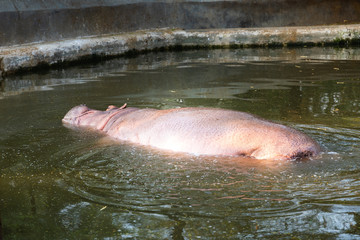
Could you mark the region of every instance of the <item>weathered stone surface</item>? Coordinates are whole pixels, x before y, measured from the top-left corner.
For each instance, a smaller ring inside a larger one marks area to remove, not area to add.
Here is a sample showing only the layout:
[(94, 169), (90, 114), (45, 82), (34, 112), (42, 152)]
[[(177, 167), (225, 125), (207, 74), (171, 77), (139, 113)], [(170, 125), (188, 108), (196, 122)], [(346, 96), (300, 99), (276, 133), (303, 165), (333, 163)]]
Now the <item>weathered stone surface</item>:
[(230, 47), (235, 45), (240, 47), (255, 46), (266, 46), (273, 45), (277, 46), (298, 45), (321, 45), (351, 42), (360, 42), (360, 25), (355, 24), (353, 25), (344, 25), (313, 27), (286, 27), (234, 29), (202, 30), (175, 30), (165, 29), (142, 31), (104, 36), (72, 39), (47, 43), (40, 43), (23, 45), (8, 47), (0, 47), (0, 70), (3, 75), (15, 72), (22, 69), (30, 69), (42, 65), (47, 65), (60, 64), (64, 62), (69, 62), (91, 57), (105, 57), (118, 56), (134, 50), (136, 51), (153, 50), (159, 48), (167, 48), (175, 46), (192, 47), (212, 47), (216, 46), (221, 47)]
[(117, 56), (133, 50), (139, 51), (172, 46), (180, 46), (191, 47), (196, 46), (207, 47), (216, 46), (227, 47), (235, 45), (242, 46), (296, 45), (359, 42), (359, 26), (353, 23), (360, 23), (360, 1), (353, 0), (217, 0), (91, 0), (0, 0), (0, 76), (24, 69), (29, 69), (42, 65), (50, 65), (79, 60), (87, 57)]
[(356, 0), (230, 0), (178, 0), (174, 1), (164, 0), (81, 0), (0, 0), (0, 46), (10, 46), (16, 44), (53, 41), (105, 34), (115, 34), (140, 30), (160, 28), (200, 29), (266, 27), (301, 26), (328, 25), (350, 23), (360, 23), (360, 1)]

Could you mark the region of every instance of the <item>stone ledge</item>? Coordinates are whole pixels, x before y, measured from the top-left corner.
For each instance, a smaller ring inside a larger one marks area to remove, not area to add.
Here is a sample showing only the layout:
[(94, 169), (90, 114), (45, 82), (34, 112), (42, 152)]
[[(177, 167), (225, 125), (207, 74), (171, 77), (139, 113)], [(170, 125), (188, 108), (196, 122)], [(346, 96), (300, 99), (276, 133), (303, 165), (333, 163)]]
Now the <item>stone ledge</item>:
[(146, 30), (114, 35), (106, 35), (44, 43), (38, 43), (14, 46), (10, 47), (0, 47), (0, 74), (3, 76), (23, 70), (27, 70), (43, 66), (49, 66), (71, 62), (80, 61), (87, 58), (102, 57), (112, 57), (121, 56), (130, 52), (135, 52), (149, 51), (159, 49), (167, 49), (175, 47), (186, 48), (193, 48), (197, 47), (206, 48), (211, 48), (218, 47), (225, 48), (236, 47), (301, 46), (321, 46), (334, 45), (332, 46), (359, 44), (360, 40), (360, 24), (354, 24), (352, 25), (340, 25), (308, 27), (282, 27), (260, 28), (227, 29), (191, 30), (169, 29)]
[(140, 30), (164, 28), (193, 29), (238, 28), (258, 28), (271, 27), (327, 25), (360, 23), (360, 1), (354, 0), (225, 0), (93, 0), (0, 0), (0, 46), (10, 46), (18, 44), (27, 44), (37, 42), (49, 42), (89, 36), (108, 34), (116, 34)]

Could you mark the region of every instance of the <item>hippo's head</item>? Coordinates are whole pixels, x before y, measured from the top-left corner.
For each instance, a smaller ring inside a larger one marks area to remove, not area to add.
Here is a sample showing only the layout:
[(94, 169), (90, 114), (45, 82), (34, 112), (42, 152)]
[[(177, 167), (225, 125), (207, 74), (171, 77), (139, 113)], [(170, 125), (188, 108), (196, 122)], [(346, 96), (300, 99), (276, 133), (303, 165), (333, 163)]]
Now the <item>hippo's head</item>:
[(62, 120), (63, 123), (74, 125), (79, 125), (79, 122), (80, 118), (87, 114), (90, 110), (86, 105), (81, 105), (74, 107), (66, 114)]
[(62, 120), (63, 123), (73, 125), (89, 127), (100, 130), (102, 130), (107, 122), (109, 118), (109, 112), (90, 109), (85, 105), (80, 105), (73, 108), (66, 114)]
[(62, 120), (63, 123), (73, 125), (90, 127), (99, 130), (103, 130), (106, 125), (113, 116), (117, 114), (126, 107), (126, 103), (123, 106), (119, 108), (115, 106), (110, 105), (106, 111), (102, 111), (90, 109), (85, 105), (80, 105), (73, 108), (66, 114)]

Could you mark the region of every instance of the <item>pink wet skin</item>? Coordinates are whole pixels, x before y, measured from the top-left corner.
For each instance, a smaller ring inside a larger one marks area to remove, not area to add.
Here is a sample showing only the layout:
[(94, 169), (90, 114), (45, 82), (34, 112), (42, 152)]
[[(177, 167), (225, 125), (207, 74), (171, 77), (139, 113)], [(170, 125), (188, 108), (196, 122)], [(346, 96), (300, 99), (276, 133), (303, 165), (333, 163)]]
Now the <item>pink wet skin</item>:
[(62, 120), (64, 124), (86, 127), (102, 131), (113, 138), (167, 150), (203, 155), (223, 155), (252, 157), (258, 159), (284, 160), (313, 157), (319, 154), (321, 150), (319, 145), (308, 136), (292, 128), (268, 121), (247, 113), (229, 110), (210, 108), (179, 108), (164, 110), (131, 108), (124, 105), (120, 108), (110, 105), (106, 111), (93, 110), (84, 105), (76, 106), (69, 111)]

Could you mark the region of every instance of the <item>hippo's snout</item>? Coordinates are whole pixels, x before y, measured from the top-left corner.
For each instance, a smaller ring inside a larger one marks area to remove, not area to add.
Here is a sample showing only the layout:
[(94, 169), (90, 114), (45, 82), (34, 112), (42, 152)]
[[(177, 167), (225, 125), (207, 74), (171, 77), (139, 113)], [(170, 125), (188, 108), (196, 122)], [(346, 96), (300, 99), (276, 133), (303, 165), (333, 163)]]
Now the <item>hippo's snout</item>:
[(87, 113), (90, 109), (85, 105), (80, 105), (73, 108), (66, 114), (62, 120), (63, 123), (71, 124), (75, 124), (77, 119)]

